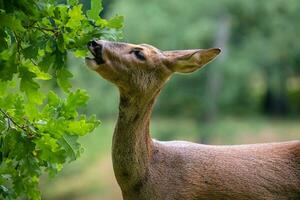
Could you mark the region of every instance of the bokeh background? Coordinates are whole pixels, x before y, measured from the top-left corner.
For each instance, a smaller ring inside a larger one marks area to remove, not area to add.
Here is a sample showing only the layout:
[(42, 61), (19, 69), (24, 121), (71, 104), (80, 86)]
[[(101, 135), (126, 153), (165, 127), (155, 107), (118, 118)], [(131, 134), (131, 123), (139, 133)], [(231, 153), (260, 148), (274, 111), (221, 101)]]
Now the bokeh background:
[[(162, 140), (171, 140), (178, 139), (211, 144), (244, 144), (248, 143), (284, 141), (294, 139), (300, 139), (300, 6), (299, 0), (253, 0), (249, 1), (231, 0), (191, 0), (187, 1), (175, 0), (149, 0), (145, 1), (137, 0), (105, 0), (104, 5), (103, 17), (109, 17), (116, 14), (125, 16), (124, 41), (132, 43), (149, 43), (163, 50), (219, 47), (223, 50), (221, 56), (202, 70), (190, 75), (176, 75), (171, 79), (162, 92), (157, 102), (152, 120), (151, 131), (153, 137)], [(116, 88), (102, 79), (95, 73), (87, 69), (83, 60), (77, 60), (70, 54), (69, 61), (69, 67), (74, 74), (73, 86), (84, 88), (89, 91), (91, 99), (84, 112), (97, 115), (102, 122), (101, 126), (93, 133), (82, 139), (85, 151), (80, 159), (65, 167), (60, 175), (50, 180), (46, 174), (41, 184), (43, 199), (86, 200), (92, 199), (109, 200), (121, 200), (121, 194), (113, 174), (110, 154), (112, 134), (117, 116), (118, 96)], [(89, 7), (89, 1), (83, 0), (84, 6)]]

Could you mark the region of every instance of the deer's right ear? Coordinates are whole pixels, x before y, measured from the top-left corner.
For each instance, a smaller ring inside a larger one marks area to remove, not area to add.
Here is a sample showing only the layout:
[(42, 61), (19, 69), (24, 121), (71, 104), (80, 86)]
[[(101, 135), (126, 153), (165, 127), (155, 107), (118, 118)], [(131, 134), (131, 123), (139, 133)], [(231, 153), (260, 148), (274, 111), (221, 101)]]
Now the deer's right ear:
[(166, 65), (170, 70), (174, 72), (185, 73), (190, 73), (196, 71), (196, 70), (201, 68), (206, 64), (215, 58), (221, 51), (219, 48), (212, 48), (210, 49), (202, 49), (190, 50), (170, 51), (165, 51), (164, 54), (166, 57)]

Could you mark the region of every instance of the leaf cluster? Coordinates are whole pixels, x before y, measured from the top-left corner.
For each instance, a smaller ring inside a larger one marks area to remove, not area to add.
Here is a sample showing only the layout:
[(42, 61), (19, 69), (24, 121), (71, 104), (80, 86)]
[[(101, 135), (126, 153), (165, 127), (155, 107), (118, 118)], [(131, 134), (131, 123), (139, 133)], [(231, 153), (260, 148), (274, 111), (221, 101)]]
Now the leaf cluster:
[[(91, 132), (99, 125), (99, 121), (93, 116), (88, 117), (79, 113), (78, 109), (87, 104), (88, 96), (83, 89), (73, 89), (70, 80), (73, 75), (67, 68), (68, 53), (72, 53), (78, 57), (83, 57), (87, 54), (86, 43), (92, 38), (98, 38), (115, 39), (119, 38), (123, 19), (119, 15), (107, 21), (98, 16), (102, 9), (101, 2), (96, 0), (91, 0), (91, 9), (85, 13), (77, 0), (70, 0), (65, 3), (60, 3), (54, 0), (0, 0), (0, 199), (15, 199), (23, 196), (29, 199), (40, 199), (40, 194), (38, 186), (41, 174), (45, 171), (52, 176), (58, 173), (66, 162), (74, 161), (82, 153), (82, 148), (77, 139)], [(48, 82), (56, 82), (63, 93), (63, 97), (48, 89), (40, 89)]]

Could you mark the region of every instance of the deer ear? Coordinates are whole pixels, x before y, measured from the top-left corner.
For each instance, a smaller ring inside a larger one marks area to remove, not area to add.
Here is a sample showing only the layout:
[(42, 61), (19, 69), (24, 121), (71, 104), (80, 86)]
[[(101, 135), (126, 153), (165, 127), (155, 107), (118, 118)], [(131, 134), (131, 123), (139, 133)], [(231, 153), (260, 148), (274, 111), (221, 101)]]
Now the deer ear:
[(166, 64), (168, 68), (174, 72), (185, 73), (190, 73), (195, 71), (203, 66), (215, 58), (221, 51), (219, 48), (212, 48), (210, 49), (204, 49), (190, 50), (170, 51), (165, 51), (164, 54), (166, 57)]

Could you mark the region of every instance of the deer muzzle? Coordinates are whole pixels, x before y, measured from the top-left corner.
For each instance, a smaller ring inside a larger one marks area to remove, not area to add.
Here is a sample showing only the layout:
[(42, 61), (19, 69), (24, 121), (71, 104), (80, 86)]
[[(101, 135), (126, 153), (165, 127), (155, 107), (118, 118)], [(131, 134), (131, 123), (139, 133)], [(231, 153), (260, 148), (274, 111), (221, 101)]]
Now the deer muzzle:
[(96, 40), (92, 40), (88, 42), (87, 46), (89, 50), (94, 57), (95, 58), (86, 57), (86, 60), (93, 60), (99, 65), (106, 63), (105, 62), (105, 60), (103, 58), (103, 44), (102, 44)]

